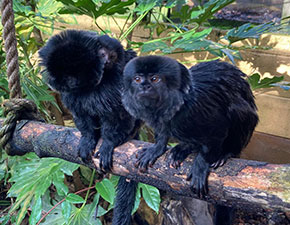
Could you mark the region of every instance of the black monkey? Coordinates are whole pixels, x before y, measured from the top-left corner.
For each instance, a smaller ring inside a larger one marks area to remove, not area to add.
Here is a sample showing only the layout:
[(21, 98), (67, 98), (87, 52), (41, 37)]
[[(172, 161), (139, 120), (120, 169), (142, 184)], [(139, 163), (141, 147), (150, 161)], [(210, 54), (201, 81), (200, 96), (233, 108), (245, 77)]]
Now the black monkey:
[(167, 142), (171, 136), (179, 140), (179, 144), (171, 150), (171, 164), (176, 168), (192, 152), (198, 152), (188, 176), (192, 186), (198, 195), (202, 196), (207, 193), (207, 178), (210, 167), (216, 168), (224, 164), (228, 157), (237, 156), (249, 141), (258, 120), (254, 98), (248, 83), (244, 78), (245, 74), (232, 65), (224, 62), (216, 61), (201, 63), (188, 69), (181, 64), (171, 58), (159, 56), (146, 56), (132, 59), (126, 66), (124, 70), (124, 91), (122, 99), (125, 108), (135, 117), (143, 120), (155, 130), (155, 145), (138, 153), (136, 166), (142, 171), (146, 170), (150, 166), (167, 150)]
[[(95, 32), (72, 30), (67, 30), (57, 35), (51, 37), (47, 43), (39, 52), (41, 60), (41, 64), (45, 69), (43, 73), (44, 78), (50, 87), (61, 94), (61, 98), (65, 106), (71, 111), (74, 121), (82, 136), (81, 137), (78, 149), (80, 157), (85, 161), (89, 159), (100, 137), (102, 137), (103, 141), (99, 151), (94, 156), (100, 156), (100, 168), (105, 171), (110, 171), (112, 167), (112, 155), (115, 147), (122, 144), (132, 138), (136, 135), (141, 124), (139, 120), (134, 119), (124, 108), (121, 101), (121, 91), (123, 87), (123, 82), (122, 73), (125, 65), (130, 59), (135, 57), (136, 53), (131, 50), (125, 51), (119, 41), (106, 35), (98, 36)], [(132, 208), (135, 200), (136, 183), (133, 181), (127, 182), (125, 177), (121, 177), (118, 186), (118, 191), (114, 215), (114, 225), (129, 224), (130, 222)], [(127, 208), (126, 206), (128, 202), (132, 202)]]

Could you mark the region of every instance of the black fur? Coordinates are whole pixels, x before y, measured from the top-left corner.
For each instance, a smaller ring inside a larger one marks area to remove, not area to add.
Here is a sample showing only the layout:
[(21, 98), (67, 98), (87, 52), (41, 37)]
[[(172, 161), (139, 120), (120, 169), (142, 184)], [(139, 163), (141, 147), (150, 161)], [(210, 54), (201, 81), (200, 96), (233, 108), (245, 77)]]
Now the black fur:
[(137, 188), (138, 183), (134, 181), (127, 181), (126, 178), (121, 176), (119, 181), (118, 183), (116, 200), (115, 203), (113, 220), (112, 225), (127, 225), (131, 224), (131, 216), (130, 216), (134, 206), (135, 199)]
[[(166, 57), (156, 56), (146, 56), (133, 59), (124, 68), (124, 91), (122, 99), (125, 108), (135, 117), (143, 120), (155, 130), (155, 145), (139, 152), (137, 165), (141, 171), (145, 171), (160, 156), (167, 150), (167, 143), (170, 137), (178, 139), (180, 143), (171, 150), (172, 165), (176, 167), (192, 152), (198, 152), (189, 174), (188, 179), (197, 194), (203, 196), (207, 191), (207, 177), (211, 166), (215, 168), (224, 164), (228, 157), (237, 156), (249, 141), (258, 120), (254, 98), (248, 83), (244, 78), (245, 74), (232, 65), (224, 62), (216, 61), (201, 63), (188, 70), (175, 60)], [(159, 75), (159, 82), (153, 82), (153, 75)]]
[[(135, 136), (141, 124), (138, 120), (134, 119), (124, 108), (121, 101), (121, 93), (123, 86), (122, 72), (125, 65), (128, 61), (136, 56), (135, 52), (131, 50), (125, 51), (119, 41), (113, 39), (106, 35), (100, 36), (93, 32), (72, 30), (67, 30), (50, 38), (46, 45), (39, 52), (41, 60), (41, 65), (45, 67), (43, 74), (44, 78), (51, 88), (59, 92), (64, 105), (71, 111), (74, 121), (82, 136), (78, 148), (80, 157), (85, 161), (89, 160), (93, 152), (100, 137), (102, 137), (103, 141), (101, 146), (95, 157), (100, 157), (100, 168), (105, 171), (110, 171), (112, 167), (112, 155), (115, 147), (122, 144)], [(123, 196), (117, 196), (117, 209), (114, 213), (117, 218), (121, 217), (130, 222), (131, 214), (130, 210), (122, 211), (120, 205), (125, 207), (130, 199), (134, 201), (128, 205), (134, 204), (135, 199), (130, 198), (131, 194), (135, 193), (135, 182), (130, 182), (131, 186), (127, 189), (125, 177), (120, 178), (119, 190), (125, 188)], [(117, 222), (113, 225), (120, 225), (125, 223)], [(124, 195), (128, 195), (128, 199)]]

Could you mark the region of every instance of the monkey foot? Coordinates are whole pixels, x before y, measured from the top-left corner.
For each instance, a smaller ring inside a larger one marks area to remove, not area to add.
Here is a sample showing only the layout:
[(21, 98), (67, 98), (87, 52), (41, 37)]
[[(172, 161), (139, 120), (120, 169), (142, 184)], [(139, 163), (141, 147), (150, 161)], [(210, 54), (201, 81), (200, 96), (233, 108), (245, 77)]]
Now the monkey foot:
[(200, 198), (204, 198), (204, 197), (207, 193), (208, 192), (207, 179), (209, 171), (209, 165), (203, 158), (200, 154), (198, 154), (194, 161), (194, 163), (187, 177), (188, 182), (190, 180), (192, 181), (190, 182), (192, 191), (196, 193)]
[(176, 169), (180, 167), (181, 163), (185, 160), (187, 156), (193, 152), (193, 149), (189, 146), (185, 144), (178, 144), (170, 150), (169, 157), (169, 165), (170, 165)]
[(104, 142), (103, 143), (100, 148), (98, 152), (96, 152), (94, 156), (95, 158), (99, 158), (99, 164), (100, 168), (104, 173), (109, 172), (111, 172), (113, 165), (113, 158), (112, 160), (113, 151), (114, 147)]
[(139, 168), (140, 172), (146, 172), (147, 168), (148, 170), (148, 166), (151, 167), (152, 167), (155, 162), (160, 155), (158, 154), (156, 154), (156, 149), (153, 147), (147, 147), (149, 148), (144, 148), (138, 152), (136, 156), (137, 158), (137, 162), (135, 163), (135, 167), (138, 168)]
[(230, 158), (229, 154), (228, 156), (224, 156), (220, 158), (215, 162), (210, 165), (211, 168), (216, 169), (219, 167), (223, 166), (226, 162), (228, 158)]

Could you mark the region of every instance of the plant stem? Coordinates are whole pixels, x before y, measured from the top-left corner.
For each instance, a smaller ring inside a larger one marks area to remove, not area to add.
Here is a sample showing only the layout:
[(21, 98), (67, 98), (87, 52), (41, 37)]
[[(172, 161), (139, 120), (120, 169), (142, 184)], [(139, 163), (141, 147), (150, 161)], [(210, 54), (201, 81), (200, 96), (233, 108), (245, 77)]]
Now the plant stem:
[(123, 33), (120, 38), (120, 41), (124, 40), (129, 34), (130, 33), (131, 33), (136, 26), (141, 22), (144, 17), (148, 14), (149, 10), (145, 12), (137, 18), (135, 22), (131, 24), (129, 28), (128, 28), (126, 32)]
[[(89, 195), (90, 189), (88, 189), (85, 197), (85, 201), (84, 202), (80, 208), (80, 211), (85, 205)], [(90, 179), (89, 187), (91, 187), (94, 179), (95, 174), (95, 170), (94, 169)]]

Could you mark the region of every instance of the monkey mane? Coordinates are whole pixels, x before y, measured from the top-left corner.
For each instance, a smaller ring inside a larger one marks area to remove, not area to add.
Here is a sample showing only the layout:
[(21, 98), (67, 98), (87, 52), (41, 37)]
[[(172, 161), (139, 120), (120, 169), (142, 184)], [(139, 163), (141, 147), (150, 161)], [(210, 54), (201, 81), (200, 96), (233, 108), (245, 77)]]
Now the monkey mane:
[(131, 60), (126, 66), (124, 70), (124, 74), (126, 74), (125, 82), (128, 86), (132, 77), (137, 73), (155, 73), (160, 75), (164, 75), (166, 78), (166, 83), (170, 89), (176, 89), (184, 93), (187, 93), (191, 84), (191, 77), (187, 68), (175, 60), (168, 57), (152, 55), (148, 56), (138, 57)]
[[(44, 77), (49, 81), (51, 86), (55, 86), (51, 82), (54, 80), (58, 80), (62, 82), (68, 82), (69, 77), (78, 79), (78, 83), (81, 87), (87, 83), (90, 87), (94, 84), (98, 84), (102, 77), (104, 64), (98, 57), (98, 52), (100, 48), (99, 37), (96, 33), (87, 31), (67, 30), (57, 35), (53, 36), (39, 52), (39, 55), (41, 59), (40, 65), (45, 67)], [(69, 85), (64, 84), (62, 88)], [(58, 86), (53, 88), (58, 89)], [(90, 80), (90, 82), (86, 81)]]

